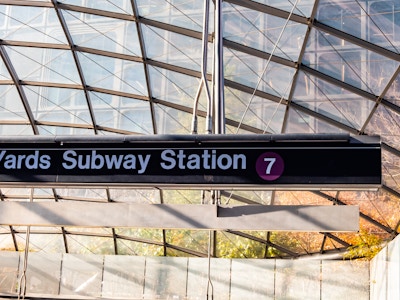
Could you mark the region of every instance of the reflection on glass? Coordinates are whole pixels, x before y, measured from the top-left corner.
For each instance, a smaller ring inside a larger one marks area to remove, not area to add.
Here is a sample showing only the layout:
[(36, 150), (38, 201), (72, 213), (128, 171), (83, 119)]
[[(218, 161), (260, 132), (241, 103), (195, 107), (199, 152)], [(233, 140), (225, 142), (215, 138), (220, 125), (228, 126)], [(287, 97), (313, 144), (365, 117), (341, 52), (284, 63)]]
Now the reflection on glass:
[(60, 24), (55, 10), (50, 8), (26, 6), (19, 6), (15, 5), (7, 6), (2, 5), (0, 9), (0, 38), (3, 40), (8, 40), (34, 42), (61, 44), (67, 44), (67, 40)]
[(21, 80), (43, 82), (74, 84), (81, 84), (81, 82), (72, 53), (66, 50), (43, 48), (21, 47), (7, 47), (6, 50), (11, 60), (18, 76)]
[[(379, 95), (381, 94), (399, 65), (399, 63), (379, 54), (350, 43), (342, 44), (340, 39), (336, 37), (314, 29), (310, 32), (312, 37), (307, 46), (303, 62), (304, 64), (316, 69), (321, 72), (345, 83), (366, 91), (372, 94)], [(321, 43), (316, 43), (323, 38), (328, 44), (321, 47)]]
[(95, 55), (87, 53), (79, 53), (79, 56), (85, 78), (88, 85), (106, 89), (119, 91), (146, 96), (148, 95), (143, 64), (136, 62), (98, 55)]
[(224, 66), (225, 78), (253, 88), (257, 88), (257, 89), (276, 96), (287, 98), (295, 71), (295, 69), (270, 61), (265, 60), (245, 53), (226, 48), (224, 50)]
[(383, 184), (396, 191), (396, 192), (400, 192), (400, 161), (399, 157), (392, 153), (383, 149), (382, 150), (382, 176), (383, 174), (382, 178)]
[(135, 22), (116, 19), (93, 15), (86, 14), (70, 11), (62, 11), (74, 44), (78, 46), (92, 48), (107, 51), (127, 54), (139, 56), (141, 55), (141, 51)]
[[(169, 1), (147, 0), (138, 0), (137, 3), (138, 11), (140, 16), (165, 23), (181, 27), (198, 31), (202, 31), (203, 17), (203, 1), (191, 0), (175, 0)], [(213, 2), (210, 0), (210, 33), (213, 29)]]
[(25, 92), (33, 114), (36, 120), (41, 121), (78, 124), (92, 124), (85, 95), (83, 91), (64, 88), (38, 87), (31, 86), (25, 86)]
[[(338, 0), (322, 0), (319, 3), (316, 19), (320, 22), (339, 30), (381, 46), (395, 52), (400, 52), (400, 36), (399, 32), (400, 22), (400, 2), (395, 0), (381, 1), (362, 1), (362, 2)], [(321, 46), (326, 45), (327, 41), (322, 39), (320, 42)], [(347, 43), (343, 40), (335, 41), (343, 44)]]
[[(158, 28), (145, 25), (142, 28), (144, 36), (146, 51), (148, 58), (189, 69), (200, 71), (201, 61), (201, 48), (202, 50), (201, 40), (172, 32)], [(211, 47), (209, 44), (209, 53), (211, 53)], [(211, 61), (209, 58), (208, 65), (211, 65)]]
[[(189, 107), (193, 106), (194, 101), (200, 82), (199, 78), (194, 77), (164, 69), (155, 67), (150, 67), (149, 69), (152, 92), (152, 96), (158, 99), (161, 99), (173, 103)], [(200, 96), (198, 109), (205, 111), (206, 109), (206, 96), (204, 92)], [(210, 83), (208, 87), (212, 87)]]
[(366, 133), (371, 135), (376, 134), (381, 137), (382, 141), (395, 148), (400, 150), (400, 134), (399, 136), (400, 128), (400, 114), (380, 104), (377, 109), (373, 115), (365, 130)]
[(266, 133), (281, 133), (286, 106), (260, 97), (251, 95), (247, 93), (231, 88), (225, 88), (225, 103), (226, 101), (225, 114), (227, 119), (236, 120), (241, 120), (243, 125), (247, 125), (260, 130)]
[(153, 134), (152, 121), (150, 107), (150, 103), (146, 101), (98, 93), (91, 93), (92, 105), (94, 111), (97, 124), (101, 126), (118, 129), (129, 131), (134, 133)]
[(323, 120), (313, 116), (290, 107), (288, 113), (286, 122), (285, 133), (344, 133), (344, 131), (338, 128), (333, 125), (329, 124)]
[[(353, 1), (333, 0), (334, 1), (327, 0), (323, 0), (319, 2), (316, 18), (318, 21), (336, 29), (341, 30), (347, 33), (355, 36), (360, 37), (361, 31), (361, 14), (362, 10), (360, 7), (358, 2)], [(333, 43), (333, 45), (340, 45), (345, 43), (345, 40), (336, 39)], [(319, 42), (321, 46), (328, 46), (329, 41), (322, 39)]]
[[(268, 53), (272, 53), (277, 56), (297, 62), (304, 39), (307, 28), (308, 26), (294, 22), (289, 21), (286, 27), (286, 19), (277, 17), (259, 12), (254, 11), (254, 10), (231, 4), (226, 4), (224, 10), (224, 38)], [(283, 34), (281, 35), (283, 29)]]
[(396, 52), (400, 52), (400, 1), (376, 1), (369, 4), (369, 14), (368, 14), (370, 18), (369, 23), (369, 41), (372, 43), (377, 44)]
[(306, 73), (300, 72), (297, 77), (297, 81), (292, 101), (316, 112), (354, 128), (361, 129), (368, 117), (376, 102), (373, 101), (354, 94), (347, 90), (338, 86), (332, 84), (312, 75)]

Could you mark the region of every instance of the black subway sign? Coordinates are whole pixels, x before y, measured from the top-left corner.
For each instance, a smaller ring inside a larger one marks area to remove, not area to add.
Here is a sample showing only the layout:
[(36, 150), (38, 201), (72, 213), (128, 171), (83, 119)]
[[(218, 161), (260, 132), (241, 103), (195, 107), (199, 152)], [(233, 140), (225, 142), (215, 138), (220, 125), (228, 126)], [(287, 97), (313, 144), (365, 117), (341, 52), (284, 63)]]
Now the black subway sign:
[(377, 188), (381, 183), (381, 153), (379, 137), (352, 137), (345, 135), (220, 135), (184, 135), (178, 136), (162, 136), (122, 137), (35, 137), (0, 138), (0, 185), (51, 186), (124, 186), (190, 188), (278, 189), (315, 188)]

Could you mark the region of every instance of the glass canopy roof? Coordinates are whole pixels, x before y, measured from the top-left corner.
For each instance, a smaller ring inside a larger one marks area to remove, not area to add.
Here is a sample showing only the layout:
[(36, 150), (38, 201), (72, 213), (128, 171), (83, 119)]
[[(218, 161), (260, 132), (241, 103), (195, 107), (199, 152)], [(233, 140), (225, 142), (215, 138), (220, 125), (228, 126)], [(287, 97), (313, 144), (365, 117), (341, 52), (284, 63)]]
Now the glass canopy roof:
[[(349, 133), (353, 135), (380, 135), (382, 140), (382, 158), (383, 186), (377, 191), (221, 191), (220, 203), (232, 205), (258, 204), (267, 205), (358, 205), (360, 209), (360, 233), (249, 232), (219, 231), (213, 234), (212, 257), (262, 258), (281, 257), (294, 258), (302, 256), (343, 253), (352, 248), (354, 257), (370, 256), (372, 249), (394, 238), (400, 231), (400, 4), (398, 0), (295, 0), (226, 0), (222, 3), (224, 96), (225, 100), (225, 132), (229, 134), (296, 133)], [(205, 82), (212, 87), (215, 72), (213, 61), (215, 7), (212, 0), (205, 23), (208, 27), (207, 57), (203, 57), (202, 45), (204, 1), (189, 0), (0, 0), (0, 134), (9, 136), (30, 135), (118, 135), (191, 134), (194, 110), (198, 118), (198, 133), (207, 133), (206, 117), (209, 106), (202, 78), (202, 61), (206, 62)], [(208, 256), (209, 233), (204, 231), (119, 228), (67, 228), (31, 227), (29, 247), (30, 251), (108, 254), (188, 256)], [(10, 188), (0, 187), (0, 201), (68, 201), (188, 204), (212, 203), (211, 191), (139, 189)], [(3, 225), (0, 229), (0, 249), (19, 251), (25, 249), (27, 227)], [(197, 111), (194, 109), (196, 94), (202, 84)]]

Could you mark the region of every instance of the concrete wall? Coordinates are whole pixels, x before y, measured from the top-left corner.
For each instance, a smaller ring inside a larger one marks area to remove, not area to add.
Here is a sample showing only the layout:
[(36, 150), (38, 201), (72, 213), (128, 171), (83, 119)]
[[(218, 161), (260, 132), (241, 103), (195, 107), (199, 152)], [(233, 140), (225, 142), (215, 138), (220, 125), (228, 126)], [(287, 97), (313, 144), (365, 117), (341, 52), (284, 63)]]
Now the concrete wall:
[[(92, 298), (124, 299), (207, 299), (207, 295), (213, 295), (213, 299), (331, 299), (346, 299), (369, 300), (369, 263), (353, 261), (295, 260), (210, 259), (210, 282), (208, 278), (208, 259), (200, 258), (152, 257), (84, 255), (29, 253), (26, 277), (26, 296), (43, 295), (67, 298), (94, 299)], [(23, 267), (23, 253), (9, 252), (0, 252), (0, 295), (13, 295), (17, 294), (18, 277)]]
[(387, 300), (400, 299), (400, 236), (399, 236), (390, 243), (376, 256), (371, 261), (370, 273), (371, 281), (371, 300)]

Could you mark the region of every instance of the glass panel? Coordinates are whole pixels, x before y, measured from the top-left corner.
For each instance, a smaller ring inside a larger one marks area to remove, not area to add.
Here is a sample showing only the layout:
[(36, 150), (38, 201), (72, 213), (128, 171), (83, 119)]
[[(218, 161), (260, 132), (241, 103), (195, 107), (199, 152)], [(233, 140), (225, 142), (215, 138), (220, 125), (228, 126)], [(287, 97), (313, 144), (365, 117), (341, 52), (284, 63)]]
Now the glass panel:
[(14, 136), (23, 135), (33, 135), (33, 130), (31, 126), (32, 125), (0, 125), (0, 135)]
[(62, 259), (61, 268), (61, 277), (60, 281), (59, 294), (67, 298), (67, 295), (75, 295), (71, 298), (84, 297), (100, 297), (101, 293), (103, 269), (103, 256), (97, 255), (87, 255), (83, 256), (79, 255), (65, 254)]
[(202, 202), (202, 192), (197, 190), (164, 190), (163, 193), (163, 203), (172, 204), (201, 204)]
[[(4, 63), (3, 59), (1, 59), (0, 62), (0, 81), (7, 81), (11, 81), (12, 79), (6, 66)], [(7, 82), (9, 83), (11, 82)]]
[(169, 248), (173, 246), (169, 246), (169, 244), (166, 249), (166, 256), (173, 257), (198, 257), (195, 255), (190, 254), (185, 251), (180, 251), (176, 249), (171, 248)]
[[(162, 1), (158, 0), (138, 0), (137, 4), (139, 15), (143, 17), (164, 23), (198, 31), (202, 31), (204, 5), (203, 1), (189, 0), (174, 0), (170, 1), (166, 0)], [(212, 32), (213, 18), (213, 2), (210, 0), (210, 20), (209, 31)]]
[[(8, 226), (0, 226), (0, 238), (3, 234), (7, 234), (10, 233), (10, 227)], [(0, 243), (1, 245), (1, 241)]]
[(298, 75), (292, 101), (305, 107), (351, 127), (359, 129), (363, 126), (376, 102), (365, 99), (338, 86), (329, 83), (312, 75), (300, 71)]
[(131, 1), (129, 0), (115, 0), (111, 1), (107, 0), (61, 0), (57, 2), (73, 5), (102, 10), (119, 13), (133, 15)]
[(272, 191), (238, 191), (223, 191), (221, 198), (221, 203), (225, 205), (238, 205), (251, 204), (255, 204), (272, 205)]
[(54, 122), (61, 122), (77, 124), (86, 124), (91, 125), (92, 123), (85, 95), (83, 91), (64, 88), (37, 87), (33, 86), (24, 86), (24, 90), (31, 108), (33, 114), (36, 120)]
[(395, 148), (400, 150), (400, 114), (380, 104), (377, 109), (374, 113), (372, 117), (365, 130), (365, 133), (372, 135), (380, 135), (382, 141)]
[(261, 130), (265, 133), (281, 133), (286, 106), (263, 98), (251, 95), (241, 91), (225, 87), (225, 100), (226, 104), (225, 109), (225, 113), (227, 118)]
[(332, 202), (314, 193), (310, 192), (295, 191), (291, 192), (287, 191), (276, 191), (274, 195), (274, 200), (273, 204), (276, 205), (332, 205)]
[(114, 130), (109, 128), (106, 129), (102, 128), (105, 130), (100, 129), (96, 132), (100, 135), (105, 136), (116, 136), (116, 135), (120, 136), (121, 135), (121, 131), (120, 133), (119, 130), (112, 131)]
[[(0, 259), (1, 263), (0, 270), (0, 282), (2, 283), (0, 286), (0, 292), (7, 294), (15, 294), (19, 285), (18, 279), (19, 277), (19, 268), (20, 256), (19, 252), (12, 252), (2, 251), (0, 254)], [(0, 244), (1, 246), (1, 241)], [(6, 250), (8, 249), (3, 249)]]
[[(233, 234), (226, 232), (217, 232), (217, 241), (216, 256), (220, 258), (264, 258), (265, 253), (266, 249), (266, 245), (262, 243)], [(264, 232), (264, 240), (266, 235)]]
[[(301, 24), (289, 21), (279, 41), (278, 39), (287, 21), (284, 19), (269, 15), (236, 5), (226, 4), (224, 8), (224, 37), (229, 40), (263, 51), (276, 55), (292, 61), (297, 61), (303, 42), (307, 27), (306, 25)], [(278, 44), (274, 50), (275, 45), (278, 41)]]
[[(346, 294), (345, 298), (351, 299), (355, 298), (362, 299), (370, 299), (370, 283), (375, 281), (370, 278), (370, 264), (368, 260), (355, 260), (342, 260), (344, 261), (325, 260), (321, 261), (321, 276), (323, 279), (321, 282), (319, 298), (330, 300), (341, 298)], [(337, 279), (340, 278), (343, 283), (341, 284), (337, 284)]]
[(70, 51), (55, 49), (49, 49), (26, 47), (7, 47), (6, 50), (13, 65), (17, 73), (19, 79), (27, 81), (50, 82), (54, 83), (75, 84), (81, 84), (80, 78), (71, 52)]
[[(37, 126), (39, 133), (39, 134), (44, 135), (93, 135), (95, 130), (91, 129), (79, 128), (61, 127), (57, 126), (53, 125), (55, 126)], [(64, 126), (64, 124), (60, 124), (60, 126)]]
[(159, 229), (132, 228), (115, 228), (115, 233), (122, 239), (127, 240), (129, 239), (136, 240), (134, 239), (141, 240), (144, 242), (152, 242), (156, 244), (160, 244), (163, 240), (163, 230)]
[(266, 60), (226, 48), (224, 50), (224, 66), (225, 78), (270, 94), (281, 97), (287, 98), (289, 93), (295, 69), (270, 61), (269, 64)]
[(122, 228), (116, 228), (115, 232), (118, 237), (117, 242), (118, 254), (139, 255), (162, 256), (164, 251), (162, 246), (163, 236), (163, 231), (158, 229), (144, 229)]
[(3, 40), (13, 40), (31, 42), (62, 44), (68, 44), (55, 11), (54, 9), (29, 6), (14, 6), (2, 6), (0, 13), (0, 38)]
[[(276, 261), (264, 259), (262, 260), (244, 260), (236, 259), (231, 261), (231, 280), (230, 287), (231, 285), (230, 300), (255, 299), (275, 299), (276, 294), (275, 291), (276, 290), (275, 283)], [(195, 272), (199, 272), (197, 268)], [(190, 279), (190, 272), (188, 276)], [(301, 275), (299, 278), (303, 278)], [(191, 261), (189, 261), (190, 266)], [(318, 293), (319, 289), (317, 289)]]
[[(293, 12), (295, 13), (293, 14), (303, 15), (301, 16), (307, 17), (311, 16), (312, 11), (315, 1), (316, 0), (298, 0), (297, 3), (296, 7)], [(257, 2), (268, 5), (272, 7), (276, 8), (290, 12), (293, 8), (293, 5), (297, 2), (288, 0), (287, 1), (277, 0), (254, 0), (252, 1)]]
[[(157, 128), (157, 134), (187, 134), (191, 133), (192, 117), (192, 113), (188, 113), (169, 107), (157, 104), (154, 107), (155, 111)], [(205, 133), (205, 122), (204, 118), (198, 118), (198, 123), (199, 133)]]
[(203, 253), (207, 253), (208, 250), (209, 232), (204, 230), (193, 231), (187, 230), (165, 230), (166, 242), (170, 245), (186, 248), (184, 249), (190, 249), (197, 252)]
[(256, 132), (248, 129), (240, 129), (238, 130), (237, 126), (232, 126), (228, 124), (226, 126), (226, 133), (229, 134), (253, 134)]
[(276, 263), (275, 288), (275, 293), (274, 297), (277, 299), (301, 299), (316, 300), (320, 299), (321, 279), (321, 262), (316, 260), (277, 260)]
[(3, 232), (0, 236), (0, 251), (16, 251), (13, 238), (11, 234), (3, 234)]
[(344, 131), (330, 124), (329, 124), (322, 120), (290, 107), (288, 112), (287, 123), (284, 132), (287, 133), (344, 133)]
[(53, 122), (56, 124), (58, 123), (59, 127), (65, 125), (62, 123), (77, 124), (90, 124), (90, 117), (88, 112), (80, 113), (76, 115), (71, 114), (67, 111), (63, 110), (54, 110), (50, 112), (46, 112), (42, 111), (42, 112), (37, 114), (36, 116), (36, 120), (40, 122), (40, 121), (45, 122)]
[[(145, 42), (147, 58), (186, 68), (200, 71), (201, 55), (202, 46), (201, 44), (201, 40), (157, 28), (144, 25), (142, 28)], [(211, 66), (211, 60), (210, 58), (207, 65)], [(209, 50), (211, 54), (212, 48), (209, 44)]]
[(398, 106), (400, 106), (400, 75), (398, 75), (389, 88), (384, 98), (395, 104)]
[(150, 257), (146, 259), (146, 268), (143, 292), (143, 299), (182, 299), (186, 298), (187, 275), (187, 271), (188, 258), (181, 259), (156, 257)]
[(15, 121), (29, 121), (17, 90), (15, 86), (7, 85), (0, 85), (0, 95), (1, 99), (0, 104), (0, 121), (12, 120)]
[(387, 151), (383, 148), (382, 151), (382, 178), (383, 184), (387, 186), (400, 193), (400, 160), (399, 156), (397, 156)]
[(345, 244), (341, 244), (343, 248), (344, 245), (348, 251), (344, 258), (350, 258), (350, 259), (362, 256), (366, 256), (366, 258), (372, 258), (378, 253), (382, 246), (384, 241), (388, 241), (391, 239), (390, 234), (385, 231), (381, 228), (373, 225), (362, 218), (360, 218), (360, 228), (365, 228), (365, 230), (361, 229), (359, 233), (337, 233), (335, 234), (338, 238), (351, 245), (350, 247)]
[(162, 246), (155, 245), (132, 241), (128, 240), (124, 240), (118, 239), (117, 242), (118, 255), (132, 255), (153, 256), (163, 256), (164, 251)]
[(26, 287), (26, 294), (37, 294), (58, 295), (59, 291), (60, 282), (61, 276), (61, 266), (62, 254), (60, 253), (55, 254), (45, 253), (34, 253), (30, 252), (25, 262), (25, 258), (21, 255), (20, 270), (22, 270), (26, 262), (27, 267), (25, 275), (26, 275), (26, 282), (29, 282)]
[(365, 2), (336, 0), (321, 0), (319, 3), (316, 19), (320, 22), (324, 23), (332, 27), (390, 50), (396, 52), (400, 52), (400, 36), (399, 32), (400, 22), (400, 4), (397, 0), (381, 1), (369, 1)]
[(88, 189), (68, 188), (62, 189), (60, 188), (56, 190), (59, 200), (66, 200), (87, 201), (94, 201), (99, 202), (97, 201), (107, 202), (108, 197), (107, 196), (106, 189)]
[(151, 134), (153, 133), (152, 122), (150, 107), (150, 103), (146, 101), (133, 99), (98, 93), (91, 93), (92, 106), (95, 114), (96, 123), (101, 126), (125, 130), (136, 133)]
[(110, 197), (113, 201), (119, 202), (134, 203), (142, 203), (157, 204), (161, 203), (160, 196), (160, 191), (155, 189), (148, 189), (144, 190), (134, 189), (109, 189)]
[(35, 188), (33, 189), (34, 201), (37, 200), (44, 201), (42, 200), (54, 201), (54, 197), (53, 190), (49, 188)]
[(395, 0), (391, 1), (374, 1), (368, 4), (368, 15), (369, 19), (368, 26), (368, 41), (381, 46), (398, 53), (400, 50), (400, 2)]
[(370, 79), (369, 77), (368, 84), (373, 92), (374, 91), (376, 95), (380, 95), (386, 87), (390, 80), (391, 80), (399, 65), (399, 64), (395, 62), (377, 54), (371, 52), (369, 55), (369, 72)]
[(358, 1), (329, 0), (320, 0), (319, 3), (316, 18), (318, 21), (336, 29), (341, 30), (357, 37), (361, 37), (361, 15), (363, 10), (360, 6)]
[(84, 47), (88, 47), (107, 51), (133, 55), (141, 56), (141, 51), (137, 31), (136, 23), (131, 21), (126, 21), (113, 18), (108, 18), (100, 16), (84, 14), (71, 11), (62, 11), (74, 43), (76, 45)]
[(16, 187), (10, 188), (5, 188), (3, 187), (1, 191), (1, 192), (5, 197), (6, 200), (22, 199), (29, 201), (29, 198), (31, 193), (31, 189), (29, 188), (20, 188)]
[(303, 61), (304, 64), (334, 78), (358, 88), (365, 90), (376, 95), (380, 95), (400, 64), (385, 57), (349, 43), (344, 44), (342, 40), (328, 34), (316, 30), (312, 30), (310, 39), (306, 49), (306, 54)]
[[(292, 253), (306, 254), (306, 250), (304, 249), (302, 243), (299, 241), (302, 237), (302, 233), (282, 232), (270, 232), (270, 241), (280, 247), (274, 248), (273, 246), (268, 248), (268, 257), (275, 257), (279, 258), (284, 257), (290, 257)], [(289, 251), (285, 251), (286, 248)]]
[[(152, 93), (153, 97), (166, 101), (189, 107), (193, 107), (194, 100), (200, 83), (200, 79), (179, 73), (164, 69), (149, 66), (149, 70)], [(206, 111), (206, 96), (204, 91), (201, 95), (198, 108), (201, 110)], [(209, 90), (212, 87), (209, 83)], [(203, 86), (203, 91), (205, 90)], [(212, 93), (211, 89), (210, 93)]]
[(103, 56), (80, 52), (78, 56), (80, 60), (85, 78), (88, 85), (112, 90), (119, 91), (146, 96), (148, 95), (143, 64), (131, 61), (124, 60)]
[(146, 257), (132, 256), (129, 257), (121, 255), (115, 256), (108, 255), (104, 257), (104, 263), (102, 285), (102, 291), (101, 296), (104, 298), (137, 299), (141, 299), (143, 295), (143, 288), (145, 281), (144, 275), (145, 275)]
[[(96, 254), (115, 254), (114, 241), (111, 235), (111, 228), (109, 231), (110, 237), (90, 236), (69, 234), (67, 237), (67, 242), (69, 253), (80, 254), (87, 254), (91, 253)], [(80, 231), (83, 229), (73, 228), (73, 232)], [(94, 234), (100, 234), (95, 231), (91, 230)]]
[[(339, 199), (349, 205), (356, 205), (360, 207), (360, 211), (368, 216), (384, 225), (394, 229), (397, 225), (399, 221), (399, 216), (397, 212), (400, 211), (400, 202), (398, 198), (382, 189), (376, 192), (358, 191), (352, 191), (340, 192)], [(370, 225), (369, 223), (369, 227), (364, 227), (364, 230), (371, 231)]]
[[(60, 234), (44, 234), (32, 233), (32, 231), (29, 239), (30, 251), (36, 252), (55, 253), (61, 253), (65, 252), (65, 248), (63, 238), (64, 237)], [(35, 228), (30, 229), (34, 231)]]

